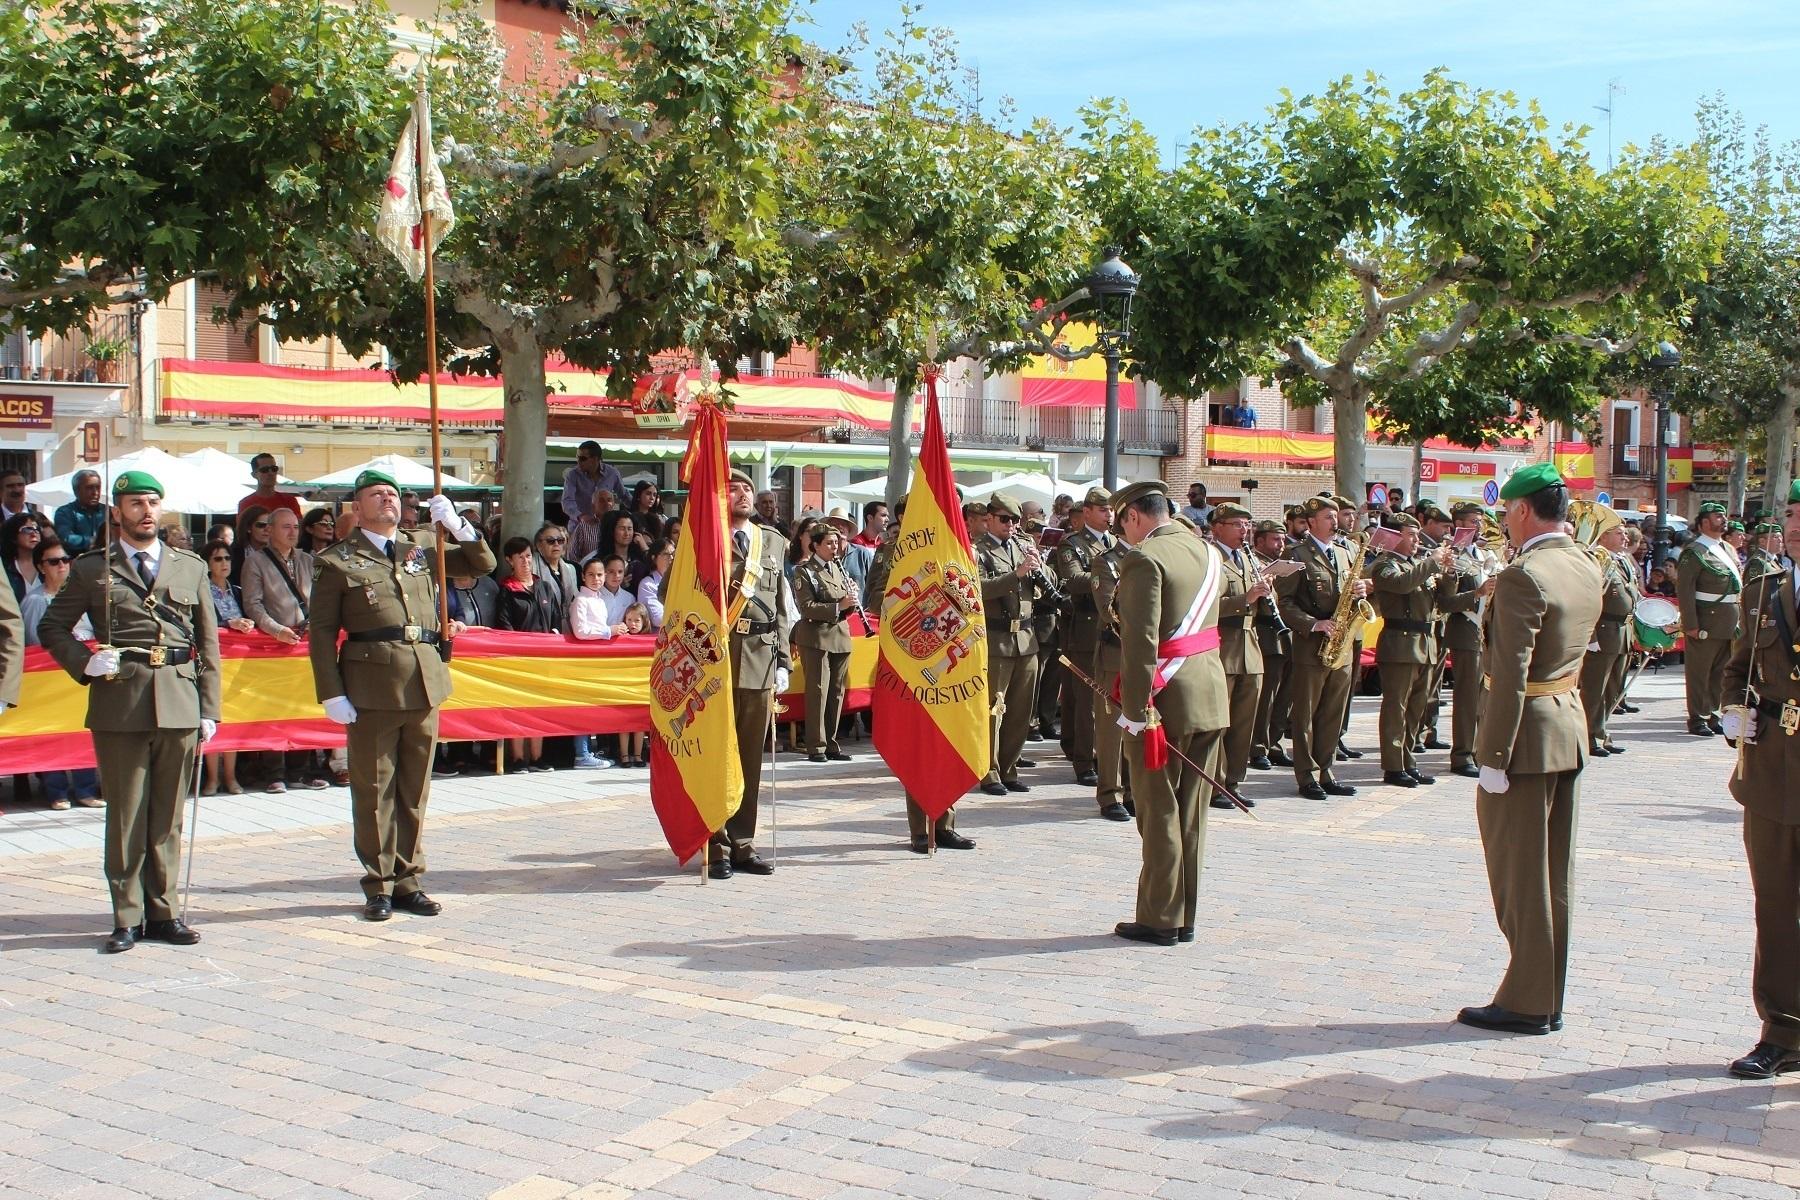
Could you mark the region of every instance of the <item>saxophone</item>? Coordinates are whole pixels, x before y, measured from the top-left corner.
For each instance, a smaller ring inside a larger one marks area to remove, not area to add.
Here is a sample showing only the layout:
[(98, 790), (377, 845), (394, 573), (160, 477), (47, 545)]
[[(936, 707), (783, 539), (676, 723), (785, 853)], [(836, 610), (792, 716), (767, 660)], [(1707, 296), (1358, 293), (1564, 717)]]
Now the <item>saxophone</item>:
[(1369, 600), (1356, 598), (1355, 587), (1363, 575), (1367, 536), (1354, 536), (1350, 538), (1353, 549), (1350, 571), (1333, 614), (1334, 632), (1320, 645), (1319, 658), (1328, 669), (1337, 670), (1349, 665), (1351, 648), (1361, 627), (1377, 617)]

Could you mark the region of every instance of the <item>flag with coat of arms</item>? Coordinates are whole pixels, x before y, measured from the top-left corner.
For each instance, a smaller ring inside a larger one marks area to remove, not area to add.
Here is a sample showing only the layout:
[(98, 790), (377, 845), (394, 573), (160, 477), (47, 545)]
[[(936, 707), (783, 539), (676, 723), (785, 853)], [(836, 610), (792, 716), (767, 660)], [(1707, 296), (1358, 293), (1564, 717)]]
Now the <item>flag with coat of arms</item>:
[[(434, 149), (428, 91), (421, 87), (414, 101), (385, 182), (376, 228), (376, 239), (395, 256), (415, 283), (424, 273), (427, 253), (424, 214), (431, 215), (430, 248), (433, 253), (454, 227), (455, 218), (446, 183)], [(421, 179), (421, 162), (425, 172)]]

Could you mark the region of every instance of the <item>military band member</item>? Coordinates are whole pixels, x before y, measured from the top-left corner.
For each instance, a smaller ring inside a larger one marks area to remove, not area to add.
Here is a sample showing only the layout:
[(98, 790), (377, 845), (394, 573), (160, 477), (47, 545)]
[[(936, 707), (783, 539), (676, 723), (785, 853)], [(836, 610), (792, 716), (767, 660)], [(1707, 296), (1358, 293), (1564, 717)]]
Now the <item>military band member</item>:
[[(221, 692), (216, 616), (209, 594), (206, 564), (194, 554), (165, 544), (157, 537), (164, 488), (147, 472), (129, 471), (117, 476), (112, 491), (119, 540), (81, 555), (39, 624), (40, 643), (88, 692), (88, 720), (106, 805), (105, 864), (115, 926), (103, 949), (109, 953), (128, 951), (141, 939), (191, 946), (201, 939), (178, 910), (183, 802), (194, 783), (195, 754), (213, 735), (220, 714)], [(96, 633), (100, 648), (92, 651), (73, 632), (84, 616)]]
[[(1291, 722), (1294, 766), (1298, 795), (1310, 799), (1354, 795), (1357, 789), (1332, 777), (1334, 752), (1340, 740), (1344, 707), (1348, 702), (1355, 662), (1334, 669), (1321, 662), (1320, 652), (1335, 630), (1335, 613), (1351, 572), (1350, 552), (1336, 544), (1338, 509), (1330, 498), (1314, 497), (1305, 502), (1308, 535), (1288, 552), (1288, 558), (1301, 563), (1303, 569), (1277, 580), (1276, 591), (1281, 619), (1294, 632)], [(1356, 593), (1366, 596), (1369, 585), (1367, 578), (1356, 581)]]
[(1101, 817), (1121, 822), (1133, 819), (1137, 815), (1128, 768), (1123, 752), (1124, 730), (1117, 724), (1118, 710), (1108, 699), (1113, 695), (1121, 665), (1121, 641), (1114, 599), (1124, 559), (1134, 550), (1122, 537), (1115, 536), (1111, 547), (1097, 558), (1092, 569), (1095, 586), (1095, 601), (1101, 617), (1093, 663), (1093, 674), (1099, 694), (1090, 693), (1098, 780), (1096, 794)]
[(1458, 554), (1456, 592), (1444, 605), (1448, 614), (1446, 633), (1452, 674), (1451, 771), (1455, 775), (1476, 778), (1480, 772), (1473, 760), (1482, 693), (1483, 654), (1480, 612), (1482, 603), (1492, 596), (1500, 562), (1480, 541), (1485, 510), (1471, 502), (1455, 505), (1453, 519), (1456, 530), (1474, 530), (1470, 544)]
[[(1762, 1027), (1756, 1046), (1727, 1068), (1733, 1076), (1757, 1080), (1800, 1069), (1800, 789), (1794, 782), (1800, 779), (1800, 569), (1776, 564), (1774, 569), (1746, 577), (1740, 635), (1724, 673), (1725, 716), (1722, 723), (1727, 737), (1740, 740), (1741, 768), (1733, 773), (1729, 789), (1744, 809), (1744, 842), (1753, 890), (1756, 933), (1752, 994)], [(1783, 524), (1787, 545), (1800, 545), (1800, 481), (1788, 493)]]
[(1622, 553), (1625, 540), (1625, 526), (1618, 525), (1601, 534), (1596, 543), (1607, 555), (1602, 567), (1603, 585), (1601, 610), (1583, 667), (1581, 689), (1588, 726), (1589, 754), (1597, 758), (1624, 752), (1624, 747), (1614, 744), (1608, 729), (1610, 717), (1623, 694), (1632, 635), (1632, 613), (1641, 595), (1637, 586), (1635, 569)]
[[(1292, 675), (1292, 633), (1282, 621), (1273, 601), (1272, 594), (1254, 606), (1253, 622), (1264, 664), (1249, 766), (1254, 769), (1267, 770), (1277, 766), (1292, 766), (1293, 762), (1279, 743), (1287, 735)], [(1282, 523), (1271, 520), (1258, 522), (1254, 529), (1253, 551), (1260, 569), (1283, 557), (1287, 548)]]
[[(1065, 757), (1069, 757), (1068, 731), (1061, 727), (1061, 700), (1063, 673), (1058, 656), (1065, 621), (1062, 610), (1066, 594), (1046, 585), (1055, 579), (1049, 571), (1049, 555), (1040, 547), (1045, 526), (1041, 518), (1041, 505), (1027, 501), (1022, 506), (1022, 516), (1014, 535), (1023, 550), (1035, 555), (1045, 564), (1045, 570), (1032, 576), (1033, 624), (1037, 642), (1037, 677), (1028, 740), (1035, 741), (1057, 738)], [(1020, 767), (1033, 767), (1036, 762), (1021, 760)]]
[[(1439, 577), (1442, 590), (1431, 616), (1434, 660), (1425, 688), (1425, 700), (1415, 750), (1448, 749), (1450, 745), (1440, 740), (1439, 731), (1443, 679), (1446, 673), (1448, 648), (1447, 631), (1450, 614), (1449, 600), (1457, 590), (1457, 573), (1450, 569)], [(1419, 548), (1428, 553), (1449, 542), (1453, 525), (1452, 518), (1430, 500), (1421, 500), (1413, 511), (1419, 523)]]
[[(1260, 578), (1248, 540), (1251, 523), (1250, 511), (1234, 503), (1222, 502), (1208, 515), (1212, 539), (1221, 556), (1223, 588), (1218, 603), (1219, 657), (1226, 679), (1229, 722), (1223, 744), (1220, 779), (1235, 791), (1247, 774), (1254, 740), (1257, 710), (1265, 668), (1259, 639), (1251, 621), (1260, 603), (1270, 592), (1269, 584)], [(1232, 802), (1223, 796), (1213, 796), (1211, 807), (1232, 808)]]
[(1774, 521), (1764, 520), (1754, 525), (1752, 542), (1747, 554), (1744, 572), (1745, 578), (1749, 579), (1773, 569), (1779, 569), (1783, 564), (1785, 542), (1781, 525)]
[(1719, 716), (1719, 694), (1724, 666), (1737, 630), (1738, 601), (1743, 579), (1735, 551), (1722, 541), (1727, 525), (1724, 506), (1715, 502), (1702, 503), (1695, 525), (1696, 535), (1683, 549), (1677, 563), (1677, 596), (1684, 633), (1684, 674), (1690, 735), (1708, 736), (1722, 732)]
[(311, 598), (309, 652), (317, 696), (330, 720), (347, 727), (354, 848), (363, 868), (364, 917), (371, 921), (387, 921), (396, 907), (419, 916), (437, 916), (443, 906), (422, 891), (425, 862), (422, 839), (441, 704), (451, 693), (451, 681), (440, 638), (435, 570), (437, 527), (451, 531), (458, 544), (445, 549), (446, 568), (451, 577), (476, 577), (493, 571), (496, 557), (476, 529), (457, 514), (446, 496), (430, 498), (432, 530), (401, 528), (401, 491), (392, 476), (368, 469), (357, 476), (351, 497), (358, 529), (315, 557)]
[(1034, 597), (1040, 589), (1032, 576), (1043, 566), (1035, 552), (1013, 535), (1020, 519), (1016, 503), (1006, 492), (995, 492), (987, 502), (988, 532), (974, 543), (976, 563), (981, 578), (988, 633), (989, 683), (993, 701), (991, 732), (992, 765), (982, 787), (990, 795), (1030, 791), (1017, 775), (1036, 693), (1038, 658)]
[[(1062, 626), (1062, 645), (1071, 660), (1087, 669), (1094, 659), (1100, 628), (1100, 616), (1095, 601), (1094, 562), (1117, 541), (1111, 531), (1111, 493), (1101, 486), (1088, 491), (1077, 513), (1077, 523), (1058, 546), (1051, 562), (1070, 603)], [(1096, 786), (1099, 781), (1095, 758), (1096, 726), (1093, 719), (1092, 696), (1089, 690), (1067, 681), (1062, 692), (1061, 728), (1063, 744), (1079, 785)]]
[(1284, 510), (1284, 518), (1287, 549), (1297, 545), (1308, 536), (1308, 518), (1303, 504), (1289, 505)]
[[(1340, 715), (1339, 739), (1334, 755), (1336, 762), (1363, 758), (1364, 752), (1350, 748), (1347, 741), (1352, 701), (1363, 676), (1362, 655), (1365, 646), (1359, 629), (1352, 644), (1350, 660), (1350, 683)], [(1359, 522), (1359, 508), (1352, 500), (1340, 496), (1332, 498), (1337, 508), (1338, 520), (1337, 544), (1349, 555), (1353, 554), (1353, 539), (1362, 536), (1362, 528)], [(1365, 576), (1372, 556), (1365, 548), (1364, 555)]]
[[(1229, 721), (1224, 672), (1217, 653), (1218, 581), (1212, 577), (1219, 551), (1177, 526), (1170, 517), (1165, 484), (1152, 479), (1120, 490), (1114, 502), (1122, 535), (1136, 550), (1125, 558), (1115, 598), (1121, 636), (1121, 716), (1137, 804), (1143, 855), (1134, 920), (1115, 926), (1118, 937), (1164, 946), (1193, 939), (1210, 786), (1183, 763), (1182, 756), (1216, 776), (1224, 729)], [(1148, 725), (1157, 720), (1171, 750), (1165, 764), (1153, 770), (1145, 759)]]
[(823, 518), (796, 535), (811, 546), (811, 556), (796, 567), (791, 585), (799, 618), (792, 635), (800, 653), (806, 681), (806, 747), (810, 762), (851, 761), (839, 746), (838, 733), (847, 686), (847, 672), (855, 637), (863, 634), (856, 589), (839, 560), (843, 545), (842, 534)]
[(1491, 1004), (1460, 1010), (1461, 1023), (1497, 1031), (1542, 1035), (1561, 1028), (1567, 969), (1574, 839), (1587, 729), (1579, 682), (1582, 661), (1600, 610), (1600, 568), (1564, 531), (1569, 497), (1561, 477), (1549, 463), (1517, 470), (1501, 491), (1508, 535), (1518, 554), (1500, 576), (1486, 613), (1487, 683), (1477, 742), (1478, 783), (1476, 809), (1496, 916), (1512, 958)]
[(1427, 551), (1420, 546), (1420, 521), (1406, 513), (1390, 514), (1383, 523), (1401, 534), (1394, 551), (1377, 554), (1372, 570), (1374, 602), (1384, 621), (1375, 650), (1381, 678), (1380, 737), (1384, 782), (1406, 789), (1436, 782), (1434, 778), (1419, 771), (1414, 756), (1416, 739), (1438, 655), (1434, 615), (1439, 580), (1449, 574), (1450, 547), (1442, 545)]

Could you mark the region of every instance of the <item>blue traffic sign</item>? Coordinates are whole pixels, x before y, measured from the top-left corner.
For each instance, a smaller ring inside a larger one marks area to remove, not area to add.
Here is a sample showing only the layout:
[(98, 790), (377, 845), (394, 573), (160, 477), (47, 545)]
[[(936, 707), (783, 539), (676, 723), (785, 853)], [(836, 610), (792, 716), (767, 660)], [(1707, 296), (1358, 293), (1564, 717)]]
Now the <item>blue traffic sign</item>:
[(1500, 487), (1497, 481), (1489, 479), (1484, 486), (1482, 494), (1483, 502), (1486, 506), (1492, 507), (1499, 501)]
[(1368, 503), (1376, 507), (1385, 507), (1389, 499), (1389, 492), (1387, 486), (1382, 483), (1374, 483), (1369, 486)]
[(1612, 503), (1612, 497), (1610, 493), (1605, 491), (1598, 491), (1595, 497), (1595, 503), (1602, 506), (1611, 507)]

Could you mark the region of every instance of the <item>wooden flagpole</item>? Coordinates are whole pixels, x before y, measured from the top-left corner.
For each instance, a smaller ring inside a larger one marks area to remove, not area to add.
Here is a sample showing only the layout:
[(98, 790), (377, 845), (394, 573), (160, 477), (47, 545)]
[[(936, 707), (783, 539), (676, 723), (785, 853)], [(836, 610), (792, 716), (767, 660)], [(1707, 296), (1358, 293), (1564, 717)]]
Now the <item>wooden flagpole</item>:
[[(416, 155), (422, 243), (424, 252), (424, 303), (430, 434), (434, 496), (442, 493), (441, 445), (435, 300), (434, 243), (430, 207), (430, 156), (428, 84), (422, 63), (419, 74), (420, 87), (415, 102)], [(449, 639), (448, 584), (445, 539), (452, 532), (440, 525), (435, 540), (438, 597), (439, 637), (445, 641)]]

